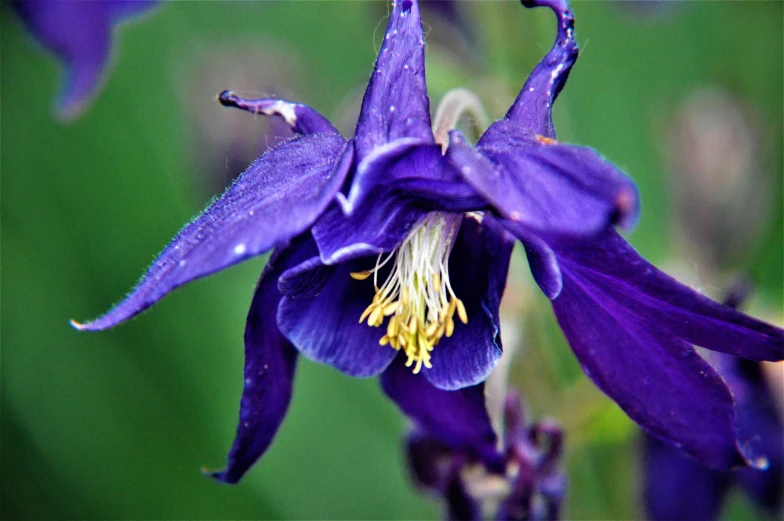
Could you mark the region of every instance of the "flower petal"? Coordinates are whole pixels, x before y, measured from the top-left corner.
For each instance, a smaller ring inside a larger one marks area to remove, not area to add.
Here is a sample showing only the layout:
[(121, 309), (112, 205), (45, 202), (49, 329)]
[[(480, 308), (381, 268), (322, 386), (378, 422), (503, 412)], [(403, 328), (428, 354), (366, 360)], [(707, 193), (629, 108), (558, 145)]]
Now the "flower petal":
[(122, 22), (134, 17), (139, 16), (150, 10), (151, 8), (160, 3), (160, 0), (112, 0), (107, 2), (110, 6), (112, 20), (116, 23)]
[(395, 0), (382, 46), (378, 56), (373, 74), (366, 90), (355, 134), (358, 158), (362, 159), (378, 147), (402, 137), (415, 138), (431, 144), (433, 140), (429, 108), (425, 79), (424, 52), (425, 44), (417, 2), (413, 0)]
[(675, 447), (647, 435), (643, 438), (644, 495), (647, 518), (656, 521), (714, 521), (718, 518), (731, 481), (731, 473), (708, 468), (688, 457)]
[(339, 136), (322, 134), (291, 140), (269, 151), (250, 166), (225, 193), (202, 214), (178, 234), (153, 264), (137, 286), (129, 296), (103, 316), (85, 324), (74, 324), (79, 330), (100, 330), (114, 326), (132, 317), (155, 303), (175, 288), (193, 280), (210, 274), (262, 253), (279, 244), (284, 243), (308, 228), (316, 217), (323, 212), (342, 184), (352, 161), (352, 147)]
[(229, 89), (220, 93), (218, 98), (221, 104), (225, 106), (238, 108), (254, 114), (259, 114), (267, 116), (279, 116), (296, 134), (317, 134), (321, 133), (334, 134), (339, 134), (338, 130), (323, 116), (314, 109), (306, 105), (273, 98), (249, 99), (242, 98)]
[(352, 279), (349, 273), (361, 271), (373, 266), (375, 259), (366, 258), (334, 266), (324, 266), (315, 252), (312, 258), (285, 272), (280, 279), (279, 287), (284, 296), (279, 306), (277, 323), (280, 329), (302, 354), (312, 360), (329, 365), (350, 376), (357, 377), (368, 377), (377, 375), (387, 367), (396, 354), (395, 349), (378, 344), (385, 332), (358, 322), (362, 313), (373, 300), (374, 288), (370, 281), (360, 281)]
[(570, 71), (578, 56), (578, 46), (574, 37), (574, 18), (566, 0), (523, 0), (523, 6), (530, 7), (544, 6), (551, 8), (556, 15), (558, 24), (557, 36), (552, 48), (536, 67), (526, 82), (517, 98), (504, 118), (517, 123), (528, 132), (555, 139), (555, 132), (551, 116), (553, 103), (566, 82)]
[(476, 384), (485, 380), (495, 366), (502, 352), (498, 311), (506, 280), (514, 240), (490, 215), (484, 215), (481, 224), (472, 216), (465, 216), (450, 256), (449, 275), (455, 293), (464, 303), (468, 317), (468, 324), (456, 323), (453, 336), (442, 338), (431, 354), (432, 368), (422, 370), (429, 382), (440, 389), (453, 390)]
[(66, 76), (57, 99), (56, 109), (59, 117), (66, 120), (76, 118), (85, 107), (100, 84), (103, 72), (108, 63), (111, 45), (112, 28), (111, 17), (111, 2), (41, 1), (17, 1), (12, 4), (16, 9), (26, 26), (41, 43), (61, 60), (65, 66)]
[(684, 285), (657, 269), (640, 256), (622, 237), (612, 230), (607, 230), (595, 240), (578, 242), (555, 241), (550, 243), (558, 257), (562, 272), (567, 270), (590, 282), (602, 299), (612, 301), (628, 318), (651, 326), (705, 348), (730, 354), (746, 359), (775, 361), (784, 359), (784, 331), (715, 302)]
[(556, 255), (546, 242), (518, 223), (508, 221), (504, 221), (504, 225), (521, 241), (525, 249), (530, 269), (535, 280), (545, 295), (552, 300), (558, 296), (563, 286), (562, 276)]
[(336, 264), (359, 258), (394, 250), (405, 238), (414, 226), (427, 215), (428, 211), (417, 208), (403, 199), (391, 195), (378, 198), (378, 204), (363, 206), (349, 216), (344, 215), (338, 206), (333, 205), (325, 212), (313, 227), (312, 231), (318, 245), (322, 262), (326, 264)]
[(359, 164), (348, 197), (343, 205), (344, 213), (351, 214), (359, 206), (366, 204), (371, 206), (378, 203), (374, 198), (388, 197), (389, 193), (404, 194), (407, 199), (418, 202), (421, 206), (444, 211), (462, 212), (482, 209), (486, 204), (483, 199), (471, 186), (464, 182), (460, 173), (443, 159), (440, 145), (430, 144), (423, 144), (418, 140), (403, 138), (376, 149)]
[(757, 503), (772, 513), (779, 512), (784, 498), (784, 431), (784, 425), (778, 411), (775, 393), (782, 391), (773, 386), (765, 378), (761, 362), (740, 359), (729, 355), (714, 353), (711, 360), (731, 390), (735, 399), (739, 430), (739, 437), (755, 444), (758, 451), (769, 462), (766, 469), (740, 469), (734, 474), (737, 481), (749, 496)]
[(248, 315), (245, 333), (245, 353), (244, 386), (240, 406), (240, 414), (236, 437), (228, 457), (226, 469), (210, 475), (223, 483), (237, 483), (245, 473), (267, 450), (284, 418), (291, 399), (293, 379), (298, 353), (277, 328), (276, 319), (277, 309), (281, 296), (277, 286), (277, 279), (284, 270), (303, 261), (302, 255), (307, 253), (307, 249), (295, 244), (273, 254), (259, 281)]
[(484, 134), (476, 148), (472, 149), (458, 131), (450, 132), (450, 144), (445, 157), (461, 172), (464, 179), (475, 188), (501, 216), (510, 221), (517, 222), (536, 233), (552, 235), (592, 235), (612, 224), (632, 227), (638, 215), (638, 200), (636, 186), (630, 179), (591, 149), (540, 139), (528, 133), (514, 123), (503, 121), (496, 124)]
[(405, 366), (406, 357), (402, 352), (381, 376), (381, 384), (384, 391), (400, 408), (409, 417), (427, 434), (442, 442), (454, 450), (466, 451), (488, 463), (496, 469), (500, 463), (500, 456), (496, 450), (497, 436), (493, 430), (485, 405), (484, 382), (455, 391), (442, 390), (433, 386), (420, 374), (413, 374), (411, 368)]
[(587, 375), (633, 419), (652, 435), (681, 448), (702, 463), (715, 468), (727, 468), (745, 463), (754, 464), (755, 455), (747, 455), (744, 447), (738, 447), (732, 396), (721, 378), (696, 352), (693, 347), (654, 322), (639, 320), (630, 308), (607, 296), (603, 287), (599, 287), (581, 272), (561, 263), (564, 286), (560, 295), (552, 302), (555, 314), (571, 346)]
[(460, 212), (484, 208), (485, 203), (472, 188), (460, 179), (458, 172), (443, 161), (439, 145), (423, 145), (406, 140), (399, 140), (376, 150), (359, 165), (348, 200), (342, 210), (336, 205), (329, 209), (314, 226), (313, 232), (325, 263), (332, 264), (360, 256), (390, 251), (397, 247), (408, 234), (413, 226), (431, 211), (445, 211)]

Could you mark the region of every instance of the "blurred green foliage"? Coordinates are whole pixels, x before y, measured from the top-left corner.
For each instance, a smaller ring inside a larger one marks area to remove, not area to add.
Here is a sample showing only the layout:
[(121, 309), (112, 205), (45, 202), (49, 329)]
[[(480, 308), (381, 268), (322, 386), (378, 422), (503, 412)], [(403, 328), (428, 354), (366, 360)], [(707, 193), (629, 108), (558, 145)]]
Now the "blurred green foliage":
[[(271, 450), (238, 487), (219, 486), (199, 473), (200, 466), (221, 467), (233, 437), (241, 386), (243, 321), (264, 259), (255, 260), (181, 289), (144, 316), (114, 330), (96, 334), (77, 333), (67, 320), (92, 318), (120, 299), (175, 232), (206, 204), (188, 143), (189, 107), (177, 95), (186, 83), (177, 74), (212, 48), (264, 44), (278, 47), (298, 69), (296, 95), (329, 116), (339, 117), (338, 108), (367, 81), (383, 31), (386, 4), (366, 2), (189, 2), (165, 4), (143, 19), (123, 27), (114, 69), (90, 110), (74, 124), (60, 125), (49, 110), (61, 74), (55, 61), (30, 40), (5, 4), (1, 12), (2, 180), (2, 402), (2, 518), (167, 519), (172, 518), (408, 519), (437, 517), (440, 508), (414, 492), (408, 482), (400, 451), (405, 421), (372, 380), (353, 380), (302, 359), (290, 412)], [(644, 206), (641, 222), (630, 241), (651, 259), (660, 262), (672, 256), (672, 218), (661, 146), (663, 129), (689, 92), (706, 85), (727, 88), (759, 113), (768, 145), (764, 164), (775, 192), (773, 219), (746, 267), (773, 317), (782, 306), (782, 56), (782, 2), (674, 2), (653, 13), (640, 13), (618, 2), (574, 2), (581, 56), (554, 114), (562, 140), (594, 146), (638, 181)], [(534, 416), (555, 415), (566, 424), (570, 441), (568, 517), (583, 519), (640, 518), (635, 427), (585, 379), (557, 329), (545, 298), (536, 296), (525, 322), (526, 341), (512, 369), (512, 380), (524, 390)], [(469, 40), (429, 13), (428, 71), (434, 105), (448, 88), (467, 85), (486, 99), (492, 117), (500, 117), (554, 36), (553, 16), (545, 10), (525, 11), (515, 2), (461, 3)], [(742, 501), (733, 502), (732, 515), (754, 515)]]

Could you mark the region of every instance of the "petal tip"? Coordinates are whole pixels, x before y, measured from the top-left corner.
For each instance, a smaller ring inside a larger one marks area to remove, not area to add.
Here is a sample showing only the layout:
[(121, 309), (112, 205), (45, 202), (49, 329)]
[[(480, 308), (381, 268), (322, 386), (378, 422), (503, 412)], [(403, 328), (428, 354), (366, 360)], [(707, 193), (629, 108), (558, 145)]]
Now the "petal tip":
[(213, 471), (205, 466), (201, 466), (200, 473), (205, 476), (214, 479), (216, 482), (224, 484), (236, 484), (238, 480), (229, 478), (227, 471)]
[(766, 470), (770, 467), (770, 462), (768, 458), (763, 456), (752, 459), (751, 461), (746, 460), (751, 468), (762, 471)]
[(563, 281), (560, 277), (556, 282), (548, 286), (546, 290), (542, 289), (550, 301), (557, 299), (560, 295), (562, 291), (563, 287)]
[(73, 319), (70, 319), (69, 322), (70, 326), (79, 331), (83, 331), (87, 330), (88, 324), (83, 324)]
[(235, 104), (235, 100), (236, 96), (234, 92), (230, 90), (224, 90), (218, 94), (216, 98), (219, 103), (224, 106), (232, 106)]
[(336, 192), (335, 199), (341, 208), (342, 211), (345, 216), (349, 216), (353, 213), (354, 209), (354, 201), (352, 197), (347, 198), (342, 192)]
[(616, 220), (619, 226), (626, 229), (631, 229), (636, 226), (639, 216), (639, 198), (636, 189), (631, 186), (625, 186), (616, 195), (615, 200)]
[(69, 124), (75, 122), (86, 110), (88, 104), (88, 100), (82, 101), (68, 101), (62, 100), (55, 103), (53, 110), (54, 115), (58, 122), (62, 124)]

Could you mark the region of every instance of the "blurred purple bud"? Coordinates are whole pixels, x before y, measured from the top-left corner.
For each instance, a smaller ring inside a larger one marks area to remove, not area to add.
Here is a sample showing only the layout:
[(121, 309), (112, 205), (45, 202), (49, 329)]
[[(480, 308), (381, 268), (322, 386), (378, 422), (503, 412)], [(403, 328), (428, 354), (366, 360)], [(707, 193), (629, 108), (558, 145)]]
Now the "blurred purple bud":
[(416, 484), (444, 501), (447, 520), (472, 520), (490, 516), (498, 520), (560, 520), (560, 509), (566, 490), (566, 481), (561, 468), (561, 456), (563, 444), (563, 430), (553, 420), (545, 420), (526, 427), (522, 401), (518, 392), (513, 390), (506, 395), (505, 404), (503, 454), (499, 453), (505, 464), (501, 472), (463, 450), (454, 450), (441, 440), (420, 430), (415, 430), (409, 435), (406, 445), (409, 469)]
[(433, 491), (438, 491), (444, 481), (445, 477), (449, 471), (452, 457), (452, 452), (448, 446), (433, 437), (425, 435), (415, 429), (409, 435), (406, 441), (406, 456), (409, 469), (416, 485), (421, 488)]
[(444, 497), (446, 505), (446, 519), (449, 521), (482, 521), (482, 516), (480, 503), (468, 493), (462, 474), (462, 468), (464, 462), (462, 458), (456, 458), (450, 471), (444, 492)]

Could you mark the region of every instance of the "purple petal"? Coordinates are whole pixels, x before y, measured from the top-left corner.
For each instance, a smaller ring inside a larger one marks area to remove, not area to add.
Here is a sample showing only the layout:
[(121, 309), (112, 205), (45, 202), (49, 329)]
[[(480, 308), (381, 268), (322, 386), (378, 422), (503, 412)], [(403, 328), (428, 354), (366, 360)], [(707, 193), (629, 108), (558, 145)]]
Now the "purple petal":
[(777, 407), (775, 393), (782, 391), (772, 387), (765, 377), (760, 363), (717, 353), (711, 360), (730, 388), (736, 401), (736, 410), (740, 438), (754, 443), (757, 449), (769, 462), (765, 470), (751, 469), (739, 469), (735, 474), (736, 480), (753, 500), (772, 513), (780, 511), (784, 497), (784, 426)]
[(389, 365), (396, 353), (392, 347), (379, 345), (379, 340), (385, 335), (383, 330), (359, 323), (360, 315), (372, 301), (375, 293), (371, 281), (358, 281), (351, 278), (349, 273), (365, 270), (373, 266), (376, 258), (362, 259), (334, 266), (323, 265), (315, 252), (311, 259), (284, 273), (279, 282), (279, 287), (284, 296), (278, 309), (278, 327), (303, 355), (315, 361), (329, 365), (350, 376), (357, 377), (368, 377), (377, 375)]
[(432, 385), (445, 390), (453, 390), (476, 384), (485, 380), (495, 366), (502, 352), (498, 311), (506, 280), (514, 240), (490, 215), (485, 215), (480, 223), (474, 217), (465, 217), (450, 256), (449, 275), (455, 293), (464, 303), (468, 317), (468, 324), (456, 323), (453, 336), (442, 338), (431, 354), (432, 369), (423, 369), (423, 374)]
[(553, 103), (566, 82), (570, 71), (578, 56), (578, 48), (574, 35), (574, 18), (566, 0), (523, 0), (523, 6), (530, 7), (544, 6), (551, 8), (556, 15), (558, 24), (557, 36), (553, 47), (534, 69), (517, 98), (507, 113), (505, 119), (513, 121), (532, 134), (537, 134), (550, 138), (556, 138), (551, 116)]
[(100, 82), (103, 71), (108, 62), (111, 43), (110, 2), (44, 1), (18, 1), (13, 4), (27, 27), (40, 42), (65, 64), (66, 76), (57, 99), (56, 108), (59, 116), (66, 120), (76, 117), (86, 106)]
[(273, 254), (259, 281), (248, 315), (245, 333), (245, 353), (244, 386), (240, 406), (240, 414), (236, 437), (228, 457), (228, 462), (225, 470), (210, 474), (223, 483), (237, 483), (245, 473), (267, 450), (284, 418), (291, 399), (293, 378), (296, 364), (297, 352), (291, 344), (279, 331), (276, 324), (276, 312), (281, 296), (277, 286), (277, 279), (283, 271), (303, 261), (302, 257), (308, 250), (296, 244)]
[(349, 216), (345, 216), (338, 206), (333, 205), (324, 213), (311, 230), (318, 245), (323, 263), (334, 264), (394, 250), (403, 241), (410, 231), (429, 212), (417, 208), (403, 200), (391, 196), (378, 199), (379, 205), (365, 205)]
[(450, 133), (450, 142), (446, 158), (461, 172), (464, 179), (476, 189), (500, 215), (537, 233), (552, 235), (593, 235), (611, 224), (632, 227), (638, 215), (638, 198), (634, 182), (590, 148), (567, 145), (534, 136), (515, 123), (502, 121), (493, 125), (484, 135), (475, 149), (471, 148), (457, 130)]
[(562, 271), (569, 271), (595, 288), (597, 296), (623, 310), (629, 321), (633, 320), (645, 327), (655, 328), (705, 348), (730, 354), (746, 359), (775, 361), (784, 359), (784, 331), (715, 302), (673, 279), (646, 261), (615, 231), (609, 229), (595, 240), (579, 242), (558, 241), (551, 244), (557, 255)]
[(395, 0), (383, 43), (377, 59), (374, 71), (366, 90), (355, 134), (356, 138), (357, 154), (360, 160), (371, 153), (376, 148), (399, 138), (414, 138), (431, 144), (434, 140), (432, 134), (428, 100), (425, 81), (424, 50), (425, 44), (417, 2), (410, 0)]
[(179, 233), (153, 264), (139, 284), (127, 298), (103, 316), (85, 324), (74, 324), (79, 330), (100, 330), (114, 326), (136, 315), (179, 286), (253, 257), (289, 240), (309, 227), (317, 216), (322, 213), (342, 184), (352, 161), (352, 146), (337, 135), (317, 135), (291, 140), (269, 151), (250, 166), (225, 193), (200, 216)]
[(525, 249), (530, 269), (535, 280), (545, 295), (550, 299), (554, 299), (560, 294), (563, 284), (560, 268), (555, 254), (545, 241), (529, 231), (518, 223), (504, 221), (504, 225), (521, 241)]
[(113, 25), (133, 14), (137, 14), (152, 7), (157, 2), (71, 1), (18, 1), (12, 2), (23, 22), (41, 44), (54, 53), (65, 66), (66, 76), (57, 98), (56, 109), (58, 117), (67, 120), (77, 117), (84, 109), (101, 83), (102, 77), (109, 61)]
[(338, 130), (323, 116), (314, 109), (306, 105), (273, 98), (251, 99), (242, 98), (229, 90), (220, 93), (218, 98), (221, 104), (225, 106), (238, 108), (254, 114), (259, 114), (267, 116), (277, 116), (282, 120), (297, 134), (316, 134), (320, 133), (339, 134)]
[(483, 383), (453, 391), (442, 390), (433, 386), (420, 374), (414, 374), (410, 368), (405, 366), (405, 356), (401, 353), (381, 376), (381, 384), (384, 391), (400, 408), (411, 419), (427, 434), (442, 442), (454, 450), (466, 451), (496, 468), (500, 465), (500, 456), (496, 450), (497, 437), (493, 429), (486, 409)]
[(482, 197), (469, 185), (464, 182), (460, 172), (444, 161), (441, 146), (433, 144), (422, 144), (420, 140), (400, 139), (376, 149), (359, 164), (347, 199), (343, 205), (344, 214), (352, 214), (358, 206), (378, 204), (377, 198), (389, 197), (390, 193), (405, 195), (408, 200), (415, 201), (422, 207), (435, 210), (459, 212), (479, 210), (486, 206)]
[(732, 396), (721, 378), (696, 352), (693, 347), (655, 323), (637, 319), (633, 310), (607, 295), (604, 287), (597, 287), (592, 279), (562, 262), (561, 267), (564, 285), (560, 295), (552, 302), (557, 319), (586, 374), (634, 420), (652, 435), (679, 447), (706, 465), (717, 468), (727, 468), (745, 463), (754, 464), (755, 455), (747, 455), (744, 447), (738, 447)]
[(675, 448), (650, 436), (645, 436), (643, 440), (644, 496), (647, 518), (656, 521), (713, 521), (718, 519), (730, 483), (731, 473), (726, 471), (720, 471), (704, 467)]
[[(325, 263), (331, 264), (358, 257), (395, 249), (409, 233), (412, 227), (431, 211), (450, 211), (460, 213), (467, 210), (481, 209), (485, 204), (472, 188), (462, 181), (455, 170), (443, 162), (439, 145), (408, 144), (401, 140), (380, 149), (381, 153), (375, 152), (360, 164), (351, 189), (351, 194), (343, 209), (351, 212), (347, 215), (336, 204), (323, 215), (312, 229)], [(360, 202), (355, 206), (351, 199)]]

